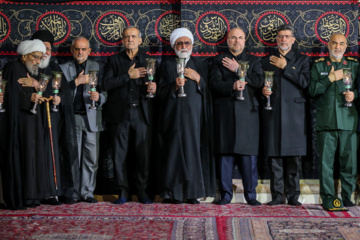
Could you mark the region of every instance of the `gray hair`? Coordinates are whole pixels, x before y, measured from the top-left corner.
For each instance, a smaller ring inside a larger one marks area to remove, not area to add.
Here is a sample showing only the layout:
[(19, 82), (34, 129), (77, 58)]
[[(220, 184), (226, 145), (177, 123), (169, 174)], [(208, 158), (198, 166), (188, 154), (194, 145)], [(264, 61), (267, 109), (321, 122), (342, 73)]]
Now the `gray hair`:
[(286, 24), (282, 25), (277, 28), (277, 35), (280, 31), (284, 31), (287, 30), (291, 31), (292, 36), (294, 36), (295, 31), (293, 26)]
[(74, 39), (72, 41), (71, 47), (73, 47), (76, 41), (81, 40), (79, 39), (84, 39), (88, 42), (88, 46), (90, 49), (90, 43), (88, 39), (84, 37), (80, 36), (79, 36)]
[(139, 34), (138, 38), (139, 37), (140, 39), (142, 35), (139, 28), (137, 26), (133, 25), (131, 25), (127, 26), (123, 31), (123, 35), (125, 31), (129, 29), (134, 28), (138, 30)]

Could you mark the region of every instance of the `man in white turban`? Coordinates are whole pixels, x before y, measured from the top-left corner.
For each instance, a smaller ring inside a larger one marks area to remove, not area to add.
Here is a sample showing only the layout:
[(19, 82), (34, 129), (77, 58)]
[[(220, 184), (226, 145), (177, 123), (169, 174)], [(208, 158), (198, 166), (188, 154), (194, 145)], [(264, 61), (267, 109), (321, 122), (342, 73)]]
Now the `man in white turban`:
[[(209, 196), (215, 195), (215, 168), (210, 146), (212, 138), (209, 92), (207, 87), (208, 69), (207, 64), (199, 59), (191, 57), (194, 43), (194, 38), (191, 32), (185, 28), (178, 28), (171, 33), (170, 42), (178, 58), (184, 58), (186, 63), (185, 67), (184, 76), (177, 75), (177, 63), (175, 57), (163, 61), (160, 72), (160, 76), (157, 95), (160, 100), (159, 114), (160, 118), (158, 122), (162, 124), (159, 126), (160, 134), (161, 169), (160, 190), (160, 195), (164, 200), (165, 203), (182, 203), (182, 201), (192, 204), (199, 204), (198, 198)], [(182, 85), (186, 96), (179, 94)]]
[(5, 122), (5, 127), (1, 136), (5, 136), (2, 140), (5, 145), (4, 163), (4, 167), (7, 171), (3, 172), (4, 199), (7, 207), (13, 209), (22, 209), (26, 207), (34, 207), (39, 205), (41, 199), (45, 199), (50, 196), (49, 190), (48, 171), (46, 159), (46, 144), (44, 140), (45, 131), (47, 130), (44, 125), (43, 104), (37, 104), (37, 114), (30, 113), (30, 110), (41, 97), (33, 87), (24, 87), (17, 81), (21, 78), (32, 78), (39, 79), (39, 65), (46, 50), (44, 43), (40, 40), (27, 40), (20, 43), (17, 50), (20, 57), (17, 61), (10, 62), (5, 66), (4, 73), (4, 77), (8, 82), (6, 88), (4, 103), (7, 112)]

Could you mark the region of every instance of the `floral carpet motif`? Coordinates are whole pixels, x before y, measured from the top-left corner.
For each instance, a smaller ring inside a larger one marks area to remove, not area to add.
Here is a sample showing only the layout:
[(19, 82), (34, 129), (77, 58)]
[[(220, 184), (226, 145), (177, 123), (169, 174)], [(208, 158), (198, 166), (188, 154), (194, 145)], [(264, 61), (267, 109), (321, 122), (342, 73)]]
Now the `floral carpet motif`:
[(264, 205), (256, 207), (245, 204), (230, 204), (221, 206), (209, 203), (204, 203), (196, 205), (186, 204), (140, 204), (136, 202), (129, 202), (123, 205), (116, 205), (109, 202), (100, 202), (96, 204), (91, 204), (83, 202), (77, 204), (69, 205), (52, 206), (48, 205), (42, 205), (36, 208), (29, 208), (26, 210), (12, 211), (14, 210), (0, 210), (0, 215), (28, 215), (35, 214), (64, 215), (102, 215), (106, 213), (106, 215), (125, 216), (184, 216), (217, 216), (260, 217), (264, 216), (285, 217), (360, 217), (360, 207), (352, 207), (349, 212), (344, 212), (330, 213), (323, 210), (321, 206), (317, 205), (304, 205), (300, 207), (285, 205), (272, 206)]
[(360, 239), (360, 206), (349, 208), (349, 212), (325, 212), (320, 205), (304, 205), (300, 207), (285, 205), (272, 206), (264, 205), (256, 207), (245, 204), (231, 204), (222, 206), (206, 203), (196, 205), (184, 204), (141, 204), (134, 202), (129, 202), (123, 205), (117, 205), (107, 202), (100, 202), (96, 204), (83, 203), (56, 206), (42, 205), (36, 208), (15, 211), (9, 210), (0, 210), (0, 239), (17, 239), (21, 238), (32, 239)]
[(216, 219), (213, 217), (200, 218), (166, 217), (150, 217), (134, 216), (130, 217), (114, 216), (44, 216), (35, 215), (26, 217), (0, 217), (0, 238), (3, 239), (95, 239), (218, 239), (216, 225)]
[(336, 219), (330, 218), (278, 218), (271, 217), (249, 218), (233, 218), (232, 217), (224, 219), (226, 227), (225, 234), (225, 239), (247, 240), (252, 239), (262, 240), (279, 239), (350, 239), (348, 240), (360, 239), (360, 222), (358, 218), (357, 220), (346, 218), (340, 218)]

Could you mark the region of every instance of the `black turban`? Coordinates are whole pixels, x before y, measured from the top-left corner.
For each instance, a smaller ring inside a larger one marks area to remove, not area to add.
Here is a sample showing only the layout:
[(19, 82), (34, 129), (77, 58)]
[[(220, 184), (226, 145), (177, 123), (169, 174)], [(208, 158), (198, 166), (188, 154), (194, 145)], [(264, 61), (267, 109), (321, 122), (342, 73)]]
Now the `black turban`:
[(44, 42), (49, 42), (53, 47), (54, 39), (54, 38), (51, 32), (47, 30), (40, 30), (36, 32), (32, 35), (31, 40), (36, 39), (38, 39)]

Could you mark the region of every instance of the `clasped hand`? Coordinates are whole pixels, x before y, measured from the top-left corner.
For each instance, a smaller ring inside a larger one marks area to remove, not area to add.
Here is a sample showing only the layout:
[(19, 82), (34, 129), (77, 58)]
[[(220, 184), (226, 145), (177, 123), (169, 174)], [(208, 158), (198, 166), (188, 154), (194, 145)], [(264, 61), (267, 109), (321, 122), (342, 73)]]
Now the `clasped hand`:
[(151, 83), (149, 82), (144, 83), (147, 85), (147, 92), (155, 93), (157, 88), (157, 86), (155, 82), (151, 82)]
[(342, 69), (334, 71), (334, 67), (333, 65), (329, 73), (328, 77), (331, 82), (338, 81), (338, 80), (342, 80), (343, 78), (343, 71)]
[(279, 56), (281, 57), (274, 56), (270, 56), (270, 64), (271, 64), (281, 69), (284, 69), (287, 64), (287, 62), (285, 58), (281, 55)]
[(262, 90), (262, 94), (267, 98), (272, 94), (272, 90), (271, 92), (265, 85)]
[(238, 91), (243, 90), (245, 89), (245, 85), (248, 83), (244, 81), (235, 81), (233, 85), (233, 90)]

